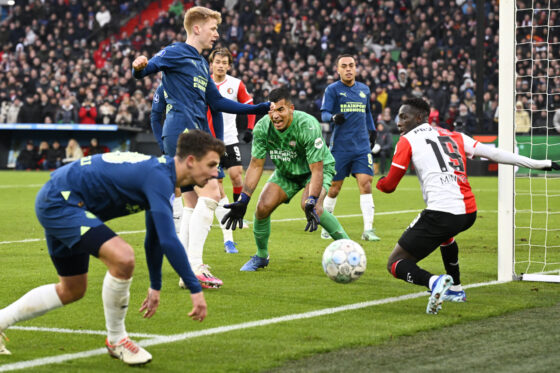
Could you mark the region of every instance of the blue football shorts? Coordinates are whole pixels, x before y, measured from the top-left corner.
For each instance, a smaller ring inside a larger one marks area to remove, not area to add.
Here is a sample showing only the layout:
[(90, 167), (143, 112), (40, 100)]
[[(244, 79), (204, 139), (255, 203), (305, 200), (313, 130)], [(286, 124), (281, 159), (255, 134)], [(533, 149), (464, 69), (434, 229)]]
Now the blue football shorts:
[(333, 177), (333, 181), (340, 181), (351, 175), (355, 176), (355, 174), (366, 174), (372, 176), (374, 175), (373, 166), (373, 158), (371, 154), (372, 153), (356, 154), (345, 152), (332, 152), (336, 162), (335, 166), (336, 172), (335, 176)]

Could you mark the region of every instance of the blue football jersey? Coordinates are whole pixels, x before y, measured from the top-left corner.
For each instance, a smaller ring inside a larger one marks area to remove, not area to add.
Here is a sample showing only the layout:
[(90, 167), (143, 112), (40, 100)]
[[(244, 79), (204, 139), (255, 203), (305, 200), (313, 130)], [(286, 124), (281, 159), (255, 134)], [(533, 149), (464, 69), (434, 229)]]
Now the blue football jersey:
[(60, 191), (65, 197), (68, 204), (82, 207), (104, 221), (146, 210), (146, 233), (145, 246), (152, 288), (158, 291), (161, 287), (161, 268), (163, 254), (167, 257), (170, 263), (193, 293), (202, 290), (190, 267), (185, 251), (176, 234), (172, 214), (172, 204), (175, 197), (174, 192), (176, 181), (176, 176), (174, 158), (165, 156), (154, 157), (138, 153), (126, 152), (114, 152), (85, 157), (58, 169), (51, 174), (50, 187)]
[(370, 105), (370, 89), (364, 84), (360, 82), (355, 82), (354, 86), (348, 87), (340, 81), (331, 84), (326, 88), (323, 99), (321, 109), (322, 112), (328, 112), (332, 114), (343, 113), (345, 118), (345, 122), (339, 125), (334, 125), (334, 129), (332, 134), (330, 147), (332, 152), (346, 152), (356, 154), (370, 153), (369, 131), (375, 131)]

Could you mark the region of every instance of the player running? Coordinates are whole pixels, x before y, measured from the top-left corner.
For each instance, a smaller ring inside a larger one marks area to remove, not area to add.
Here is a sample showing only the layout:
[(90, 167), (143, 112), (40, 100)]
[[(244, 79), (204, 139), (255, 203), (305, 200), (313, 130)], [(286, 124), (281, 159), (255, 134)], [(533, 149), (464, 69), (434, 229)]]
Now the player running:
[[(220, 13), (204, 7), (197, 6), (189, 9), (184, 16), (184, 27), (187, 33), (187, 39), (185, 43), (176, 42), (166, 47), (149, 60), (144, 56), (137, 57), (133, 62), (133, 76), (139, 79), (162, 70), (162, 82), (166, 96), (167, 108), (162, 134), (165, 154), (174, 156), (178, 135), (186, 130), (201, 129), (210, 132), (206, 114), (209, 105), (212, 111), (215, 135), (219, 139), (223, 139), (223, 125), (222, 112), (242, 114), (265, 114), (269, 108), (269, 103), (262, 103), (258, 105), (244, 105), (222, 97), (210, 76), (208, 63), (201, 54), (203, 50), (211, 48), (219, 36), (217, 29), (221, 21)], [(192, 187), (182, 188), (184, 204), (179, 237), (185, 248), (193, 269), (204, 288), (218, 288), (224, 283), (211, 273), (208, 265), (204, 264), (202, 258), (204, 244), (208, 235), (220, 197), (218, 180), (211, 180), (206, 186), (195, 193)], [(179, 286), (185, 287), (180, 278)]]
[(242, 227), (248, 203), (262, 175), (267, 153), (277, 168), (265, 185), (259, 197), (254, 218), (253, 230), (258, 252), (242, 267), (240, 271), (254, 271), (267, 266), (269, 262), (268, 249), (268, 242), (271, 230), (270, 215), (281, 203), (288, 203), (303, 188), (301, 206), (305, 213), (307, 221), (305, 231), (314, 232), (320, 223), (334, 239), (349, 238), (336, 218), (328, 212), (322, 209), (322, 202), (330, 185), (334, 172), (334, 158), (324, 143), (319, 122), (312, 115), (299, 111), (295, 111), (287, 87), (282, 87), (270, 91), (271, 109), (268, 116), (261, 118), (253, 130), (252, 159), (247, 170), (242, 192), (238, 201), (225, 207), (231, 209), (221, 222), (228, 228)]
[[(377, 133), (373, 121), (370, 105), (370, 89), (364, 84), (355, 80), (356, 74), (356, 64), (354, 58), (348, 54), (341, 54), (336, 61), (337, 70), (341, 80), (333, 83), (326, 88), (321, 108), (323, 122), (334, 122), (330, 149), (336, 161), (336, 172), (324, 203), (324, 209), (332, 213), (335, 207), (337, 198), (345, 178), (352, 174), (356, 179), (360, 195), (360, 206), (363, 217), (363, 227), (362, 240), (371, 241), (380, 241), (373, 228), (375, 206), (372, 198), (373, 158), (371, 153), (374, 146)], [(321, 237), (326, 239), (331, 238), (323, 228)]]
[[(432, 292), (425, 311), (429, 314), (437, 314), (441, 307), (443, 301), (463, 302), (467, 298), (461, 286), (458, 255), (458, 246), (453, 237), (471, 227), (475, 223), (477, 210), (475, 199), (468, 181), (466, 167), (467, 157), (483, 157), (499, 163), (544, 170), (560, 169), (560, 165), (549, 160), (535, 160), (498, 149), (481, 143), (464, 134), (428, 125), (428, 116), (431, 108), (422, 98), (407, 99), (400, 108), (398, 127), (402, 135), (397, 144), (391, 167), (387, 177), (382, 177), (377, 183), (377, 188), (386, 193), (393, 193), (412, 161), (419, 179), (426, 207), (404, 232), (389, 257), (386, 269), (395, 277), (414, 284), (426, 286)], [(446, 274), (437, 276), (417, 266), (418, 262), (430, 254), (442, 243), (441, 254)]]
[[(135, 262), (133, 248), (103, 223), (109, 220), (145, 210), (146, 229), (145, 250), (150, 279), (148, 293), (140, 308), (145, 318), (153, 317), (159, 305), (162, 282), (162, 264), (164, 255), (189, 288), (193, 305), (189, 316), (201, 322), (207, 315), (207, 306), (199, 282), (193, 273), (185, 252), (175, 233), (171, 208), (175, 187), (194, 184), (202, 186), (217, 175), (217, 164), (225, 149), (222, 142), (201, 131), (191, 131), (180, 136), (177, 146), (177, 155), (173, 157), (163, 156), (158, 158), (136, 153), (108, 153), (85, 157), (55, 171), (37, 195), (35, 208), (38, 219), (44, 228), (49, 253), (59, 276), (59, 282), (35, 288), (10, 305), (0, 311), (0, 334), (15, 323), (31, 319), (82, 298), (86, 292), (88, 277), (89, 255), (97, 256), (108, 268), (103, 283), (102, 297), (107, 329), (106, 346), (110, 355), (132, 365), (149, 363), (153, 356), (128, 337), (124, 323), (129, 303), (130, 289)], [(0, 337), (0, 354), (9, 353)]]
[[(211, 52), (209, 59), (212, 70), (212, 78), (216, 85), (222, 96), (235, 101), (246, 104), (253, 104), (253, 99), (247, 91), (246, 87), (242, 80), (227, 74), (227, 72), (233, 64), (233, 58), (230, 51), (226, 48), (217, 48)], [(224, 139), (226, 146), (226, 152), (221, 160), (221, 167), (227, 171), (233, 187), (233, 201), (237, 201), (241, 192), (243, 183), (243, 172), (241, 154), (239, 146), (238, 134), (235, 114), (223, 113)], [(220, 183), (220, 194), (221, 198), (215, 211), (218, 221), (221, 221), (228, 211), (223, 206), (230, 203), (223, 189), (223, 179), (219, 179)], [(227, 253), (238, 253), (236, 244), (233, 240), (232, 230), (227, 229), (222, 225), (224, 241), (224, 248)], [(243, 140), (247, 143), (252, 140), (252, 131), (255, 121), (255, 115), (247, 115), (247, 129), (243, 136)], [(208, 110), (208, 121), (212, 129), (212, 117)]]

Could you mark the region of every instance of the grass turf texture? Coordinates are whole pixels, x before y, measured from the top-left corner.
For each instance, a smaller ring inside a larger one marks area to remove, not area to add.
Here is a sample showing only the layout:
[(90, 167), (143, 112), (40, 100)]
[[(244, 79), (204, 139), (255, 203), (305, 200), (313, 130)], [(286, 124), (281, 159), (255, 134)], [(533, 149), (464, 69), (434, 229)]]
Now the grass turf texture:
[[(203, 323), (192, 322), (187, 316), (192, 306), (187, 292), (177, 287), (177, 277), (168, 263), (164, 262), (161, 302), (158, 312), (151, 320), (145, 320), (136, 312), (145, 296), (149, 284), (143, 249), (144, 233), (123, 233), (123, 237), (135, 248), (137, 261), (127, 321), (128, 332), (170, 335), (260, 320), (420, 292), (425, 289), (392, 278), (385, 270), (386, 259), (402, 232), (424, 206), (416, 177), (405, 177), (394, 194), (386, 195), (375, 191), (376, 215), (375, 226), (382, 242), (366, 243), (359, 240), (362, 230), (358, 193), (355, 182), (349, 178), (342, 190), (335, 212), (352, 239), (362, 243), (368, 257), (368, 269), (359, 281), (348, 285), (336, 284), (325, 276), (320, 265), (323, 250), (330, 241), (321, 240), (318, 233), (304, 233), (305, 219), (299, 205), (299, 194), (290, 205), (279, 207), (273, 215), (269, 267), (254, 273), (239, 272), (239, 268), (256, 251), (251, 229), (234, 232), (241, 254), (224, 254), (220, 229), (211, 229), (204, 255), (214, 274), (224, 281), (223, 289), (204, 292), (210, 309), (208, 317)], [(192, 371), (227, 372), (261, 371), (285, 366), (285, 362), (331, 351), (361, 349), (366, 346), (407, 346), (409, 337), (422, 333), (437, 336), (440, 329), (457, 324), (468, 328), (492, 317), (530, 308), (552, 306), (560, 302), (558, 284), (537, 284), (516, 282), (468, 289), (466, 305), (446, 303), (438, 316), (424, 314), (427, 296), (324, 316), (233, 331), (147, 347), (155, 359), (143, 369), (156, 372)], [(40, 185), (48, 179), (48, 172), (0, 172), (0, 193), (3, 209), (0, 219), (0, 241), (42, 240), (0, 245), (3, 286), (0, 290), (0, 308), (8, 305), (33, 287), (57, 281), (57, 276), (48, 256), (41, 228), (35, 217), (33, 203)], [(470, 178), (479, 207), (478, 221), (470, 230), (458, 236), (463, 285), (496, 280), (497, 252), (497, 178)], [(12, 356), (0, 356), (0, 372), (3, 364), (102, 348), (105, 336), (30, 331), (13, 329), (8, 331)], [(98, 260), (91, 258), (88, 293), (81, 301), (19, 325), (91, 330), (104, 330), (101, 289), (105, 268)], [(56, 364), (34, 367), (33, 371), (77, 372), (120, 371), (124, 365), (105, 354)], [(117, 232), (143, 231), (144, 227), (143, 213), (110, 221), (108, 225)], [(438, 251), (421, 262), (422, 267), (435, 273), (444, 271)], [(392, 358), (410, 369), (417, 366), (396, 350)], [(535, 336), (523, 334), (537, 346), (540, 335), (547, 331), (534, 330)], [(328, 362), (331, 371), (343, 370), (336, 357)], [(247, 218), (251, 220), (257, 198), (250, 202)], [(448, 332), (448, 342), (461, 337), (462, 333)], [(539, 313), (527, 312), (524, 317), (539, 321)], [(481, 334), (472, 344), (486, 344), (486, 337)], [(554, 211), (560, 210), (560, 203), (547, 206)], [(226, 180), (228, 196), (232, 192)]]

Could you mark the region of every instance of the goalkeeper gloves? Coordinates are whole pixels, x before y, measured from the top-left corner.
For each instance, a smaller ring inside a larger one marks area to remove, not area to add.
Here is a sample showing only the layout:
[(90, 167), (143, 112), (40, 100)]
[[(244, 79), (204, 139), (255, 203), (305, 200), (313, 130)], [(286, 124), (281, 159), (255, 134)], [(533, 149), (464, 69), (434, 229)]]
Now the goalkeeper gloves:
[(307, 224), (304, 231), (314, 232), (313, 231), (317, 230), (320, 220), (315, 208), (316, 207), (317, 197), (309, 196), (306, 200), (304, 209), (306, 216), (307, 220)]
[(250, 200), (250, 196), (244, 193), (241, 193), (237, 201), (233, 203), (224, 205), (224, 209), (225, 208), (231, 209), (224, 217), (221, 221), (222, 224), (225, 225), (226, 229), (230, 229), (235, 230), (238, 225), (240, 229), (243, 228), (243, 219), (247, 209), (247, 206)]
[(556, 170), (560, 170), (560, 164), (559, 164), (555, 162), (551, 161), (551, 165), (552, 166), (543, 168), (543, 170), (548, 171)]
[(247, 143), (251, 142), (253, 138), (253, 134), (251, 130), (247, 129), (244, 133), (242, 138), (245, 143)]
[(344, 123), (346, 119), (345, 120), (344, 114), (340, 113), (336, 113), (338, 114), (334, 114), (331, 118), (331, 122), (332, 121), (337, 125), (343, 124)]

